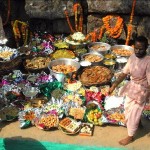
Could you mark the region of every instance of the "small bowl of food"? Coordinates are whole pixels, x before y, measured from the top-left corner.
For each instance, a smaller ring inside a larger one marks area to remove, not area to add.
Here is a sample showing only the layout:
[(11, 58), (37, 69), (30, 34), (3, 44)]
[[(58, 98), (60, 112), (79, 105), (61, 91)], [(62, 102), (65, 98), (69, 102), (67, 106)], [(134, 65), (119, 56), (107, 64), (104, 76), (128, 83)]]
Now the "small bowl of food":
[(117, 68), (118, 70), (122, 70), (127, 62), (129, 60), (125, 57), (120, 57), (116, 59), (117, 64)]
[(107, 54), (111, 47), (112, 46), (108, 44), (103, 42), (94, 42), (88, 45), (89, 52), (90, 51), (91, 52), (95, 51), (93, 52), (97, 52), (100, 53), (104, 55), (105, 54)]
[(112, 53), (107, 53), (109, 54), (105, 54), (104, 57), (106, 59), (116, 59), (116, 55)]
[(101, 63), (104, 58), (102, 54), (94, 52), (91, 52), (89, 53), (84, 54), (81, 56), (81, 60), (91, 62), (92, 65), (97, 65), (101, 64)]
[(111, 70), (115, 68), (116, 62), (115, 60), (111, 59), (105, 59), (103, 62), (104, 65)]

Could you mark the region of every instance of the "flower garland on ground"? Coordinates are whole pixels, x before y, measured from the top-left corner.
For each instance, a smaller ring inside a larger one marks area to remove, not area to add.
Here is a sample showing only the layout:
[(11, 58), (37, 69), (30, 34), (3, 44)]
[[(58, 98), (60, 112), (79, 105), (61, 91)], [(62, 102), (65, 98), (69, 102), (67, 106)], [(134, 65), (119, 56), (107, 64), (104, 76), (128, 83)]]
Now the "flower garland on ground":
[[(86, 37), (86, 39), (87, 39), (91, 38), (92, 42), (94, 42), (98, 39), (100, 40), (105, 32), (109, 35), (109, 37), (115, 38), (119, 38), (122, 32), (123, 28), (123, 19), (119, 16), (107, 15), (109, 16), (107, 16), (103, 18), (102, 17), (103, 23), (104, 23), (100, 29), (97, 29), (99, 30), (99, 36), (98, 34), (97, 36), (98, 32), (97, 30), (94, 30), (94, 31), (89, 33)], [(113, 27), (110, 26), (110, 20), (114, 18), (118, 19), (117, 20), (115, 26)]]
[(22, 45), (27, 45), (29, 31), (29, 27), (27, 23), (17, 20), (14, 21), (16, 22), (12, 22), (13, 30), (15, 38), (16, 43), (18, 48), (19, 44), (19, 42), (21, 38), (23, 39), (23, 43), (25, 43)]
[(128, 45), (131, 37), (132, 27), (132, 25), (134, 13), (136, 2), (136, 0), (133, 0), (132, 9), (130, 17), (130, 19), (129, 23), (127, 27), (127, 36), (125, 45)]
[[(64, 10), (64, 14), (65, 13), (68, 24), (71, 31), (73, 34), (76, 30), (77, 33), (77, 31), (82, 32), (83, 28), (83, 11), (82, 7), (79, 3), (75, 3), (73, 6), (73, 10), (75, 15), (75, 31), (72, 26), (69, 18), (68, 11), (66, 10)], [(78, 22), (78, 20), (78, 9), (79, 7), (80, 17)]]

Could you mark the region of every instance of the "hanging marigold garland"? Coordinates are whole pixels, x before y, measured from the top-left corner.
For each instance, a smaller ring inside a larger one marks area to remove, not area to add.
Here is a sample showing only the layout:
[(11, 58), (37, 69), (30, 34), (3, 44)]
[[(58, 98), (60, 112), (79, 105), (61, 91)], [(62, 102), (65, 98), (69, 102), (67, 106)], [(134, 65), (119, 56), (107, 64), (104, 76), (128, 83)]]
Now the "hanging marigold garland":
[(23, 39), (23, 43), (25, 43), (22, 45), (27, 45), (28, 35), (29, 31), (28, 27), (29, 27), (27, 23), (19, 21), (20, 20), (15, 20), (15, 22), (12, 22), (13, 30), (16, 42), (18, 48), (19, 44), (19, 40), (22, 38)]
[[(68, 11), (66, 10), (64, 10), (64, 12), (66, 16), (67, 21), (70, 29), (72, 33), (77, 32), (77, 31), (82, 32), (83, 28), (83, 11), (82, 7), (79, 3), (75, 3), (73, 6), (73, 8), (75, 19), (75, 31), (72, 26), (69, 18)], [(80, 14), (79, 21), (78, 20), (78, 7), (79, 9)]]
[[(119, 16), (107, 15), (107, 16), (102, 18), (106, 31), (110, 37), (115, 38), (119, 38), (122, 32), (123, 26), (123, 19)], [(111, 19), (114, 19), (112, 18), (116, 18), (116, 23), (114, 27), (111, 27), (110, 23)]]
[(136, 0), (133, 0), (132, 9), (130, 17), (130, 19), (129, 23), (127, 27), (127, 36), (125, 45), (128, 45), (131, 37), (132, 27), (132, 25), (134, 13), (136, 2)]
[[(102, 26), (99, 30), (99, 35), (97, 35), (97, 30), (94, 31), (89, 33), (86, 37), (86, 39), (90, 39), (91, 37), (91, 41), (94, 42), (98, 39), (100, 40), (105, 32), (111, 37), (114, 38), (119, 38), (122, 32), (123, 28), (123, 19), (119, 16), (107, 15), (109, 16), (107, 16), (103, 18), (102, 18), (104, 25), (102, 25)], [(116, 18), (117, 21), (116, 22), (115, 26), (113, 27), (110, 26), (110, 20), (114, 18)]]

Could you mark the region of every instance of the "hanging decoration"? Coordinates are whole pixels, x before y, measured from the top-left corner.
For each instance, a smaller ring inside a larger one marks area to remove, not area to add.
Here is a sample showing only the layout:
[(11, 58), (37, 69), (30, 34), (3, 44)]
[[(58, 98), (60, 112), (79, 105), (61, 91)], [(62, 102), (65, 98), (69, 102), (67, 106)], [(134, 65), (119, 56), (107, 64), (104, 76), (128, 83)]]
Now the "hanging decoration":
[[(113, 38), (119, 38), (122, 32), (123, 26), (123, 20), (120, 16), (108, 15), (106, 17), (102, 18), (106, 31), (109, 36)], [(116, 25), (115, 23), (114, 27), (111, 27), (110, 23), (111, 19), (116, 19)]]
[(29, 32), (29, 27), (27, 23), (17, 20), (16, 19), (13, 23), (12, 21), (13, 30), (15, 38), (15, 40), (18, 48), (19, 46), (19, 42), (22, 37), (24, 47), (26, 44), (27, 46), (27, 43), (29, 35), (28, 36)]
[(125, 45), (129, 45), (130, 37), (131, 39), (132, 25), (134, 13), (136, 2), (136, 0), (133, 0), (132, 9), (130, 17), (130, 19), (129, 23), (127, 27), (127, 36)]
[[(73, 6), (73, 8), (75, 19), (75, 29), (73, 29), (73, 28), (70, 21), (68, 13), (68, 12), (65, 8), (64, 12), (66, 16), (67, 21), (70, 29), (72, 33), (77, 32), (82, 32), (83, 28), (83, 10), (81, 4), (77, 3), (76, 2)], [(80, 11), (80, 16), (78, 21), (78, 14)]]
[[(100, 40), (104, 34), (105, 32), (109, 37), (114, 38), (115, 38), (115, 39), (120, 37), (121, 34), (123, 29), (123, 20), (120, 16), (108, 15), (107, 16), (102, 18), (103, 23), (102, 27), (98, 28), (100, 29), (95, 29), (94, 31), (89, 33), (86, 37), (86, 39), (90, 39), (91, 37), (92, 42), (94, 42), (98, 39)], [(116, 25), (115, 23), (114, 27), (111, 27), (110, 23), (111, 19), (116, 19)]]

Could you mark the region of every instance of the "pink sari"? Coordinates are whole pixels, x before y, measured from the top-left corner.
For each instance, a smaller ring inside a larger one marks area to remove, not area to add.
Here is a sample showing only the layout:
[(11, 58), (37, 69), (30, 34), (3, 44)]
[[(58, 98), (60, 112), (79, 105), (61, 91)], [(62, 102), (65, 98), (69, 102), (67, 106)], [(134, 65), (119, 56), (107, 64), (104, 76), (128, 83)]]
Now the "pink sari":
[(146, 56), (146, 57), (140, 59), (138, 58), (133, 54), (129, 59), (127, 64), (126, 65), (123, 70), (123, 73), (132, 75), (131, 76), (131, 81), (128, 82), (122, 89), (120, 93), (121, 96), (126, 96), (126, 99), (124, 107), (125, 107), (125, 113), (126, 123), (128, 131), (128, 135), (132, 137), (135, 133), (138, 127), (139, 122), (141, 117), (142, 112), (145, 105), (146, 101), (148, 101), (150, 97), (150, 90), (148, 87), (150, 84), (150, 56)]

